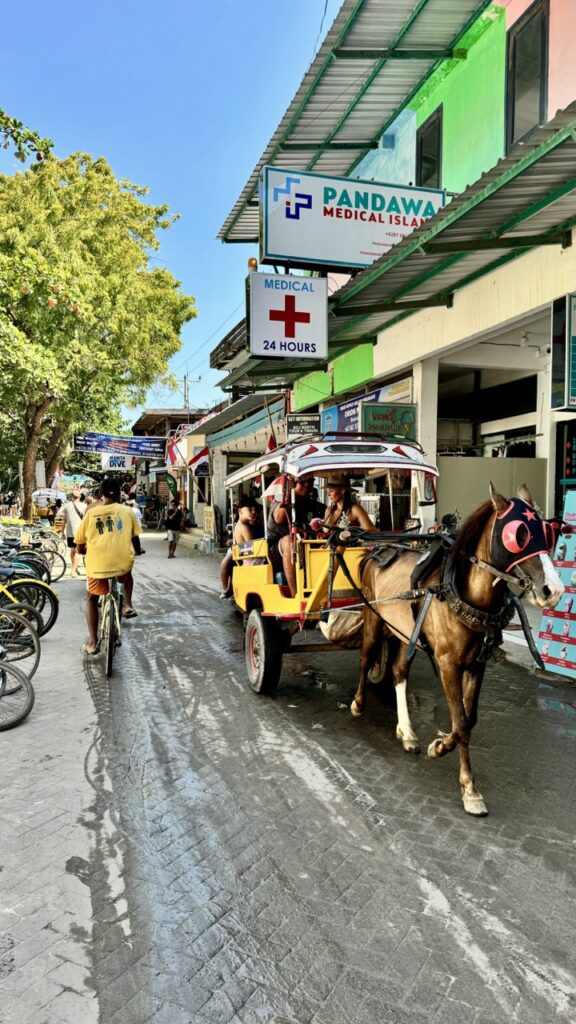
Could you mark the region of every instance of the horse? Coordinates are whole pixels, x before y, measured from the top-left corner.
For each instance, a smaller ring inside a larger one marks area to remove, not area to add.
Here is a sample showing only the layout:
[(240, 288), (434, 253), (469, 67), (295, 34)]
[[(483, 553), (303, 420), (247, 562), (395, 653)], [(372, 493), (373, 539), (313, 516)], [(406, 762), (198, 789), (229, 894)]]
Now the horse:
[[(518, 583), (531, 603), (542, 608), (554, 608), (565, 590), (549, 556), (551, 525), (542, 519), (526, 486), (522, 484), (515, 499), (506, 499), (490, 485), (490, 499), (473, 512), (460, 527), (443, 563), (423, 576), (414, 591), (414, 571), (422, 553), (415, 550), (400, 550), (395, 557), (386, 547), (369, 551), (360, 564), (361, 586), (365, 601), (359, 684), (350, 709), (354, 717), (362, 714), (365, 704), (365, 684), (370, 667), (380, 658), (384, 636), (396, 637), (391, 672), (395, 688), (398, 719), (396, 734), (406, 751), (419, 753), (419, 743), (408, 712), (407, 687), (410, 660), (407, 642), (414, 632), (419, 610), (422, 618), (418, 648), (427, 650), (437, 667), (451, 717), (451, 732), (438, 734), (428, 747), (428, 757), (439, 758), (458, 747), (459, 779), (464, 809), (469, 815), (482, 816), (488, 814), (484, 799), (474, 782), (469, 753), (470, 736), (477, 720), (478, 702), (487, 659), (501, 640), (501, 630), (512, 618), (515, 607), (507, 584)], [(414, 601), (406, 600), (406, 595), (420, 594)]]

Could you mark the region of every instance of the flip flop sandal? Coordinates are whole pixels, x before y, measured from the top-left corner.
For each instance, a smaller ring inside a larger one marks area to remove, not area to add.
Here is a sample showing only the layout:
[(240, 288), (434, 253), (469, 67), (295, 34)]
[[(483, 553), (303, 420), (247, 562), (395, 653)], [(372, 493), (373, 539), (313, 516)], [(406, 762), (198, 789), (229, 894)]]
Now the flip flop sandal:
[(132, 618), (137, 617), (138, 614), (135, 610), (131, 609), (127, 611), (123, 611), (123, 618), (128, 619)]
[(84, 642), (86, 643), (82, 644), (81, 650), (84, 655), (89, 657), (98, 655), (100, 652), (100, 646), (99, 642), (93, 650), (87, 650), (88, 642)]

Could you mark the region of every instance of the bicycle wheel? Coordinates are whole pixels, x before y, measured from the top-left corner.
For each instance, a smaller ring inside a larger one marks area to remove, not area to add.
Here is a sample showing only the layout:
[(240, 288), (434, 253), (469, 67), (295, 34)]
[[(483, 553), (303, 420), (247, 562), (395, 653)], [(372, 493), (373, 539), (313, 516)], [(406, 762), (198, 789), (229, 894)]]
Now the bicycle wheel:
[(0, 698), (0, 731), (11, 728), (21, 723), (29, 714), (34, 704), (35, 696), (32, 684), (27, 676), (14, 665), (0, 660), (0, 679), (4, 684), (4, 689)]
[(15, 554), (15, 559), (27, 566), (34, 571), (38, 578), (49, 585), (51, 581), (50, 567), (44, 555), (39, 552), (32, 552), (27, 549), (21, 549)]
[(57, 581), (63, 577), (66, 571), (67, 564), (65, 559), (57, 550), (46, 550), (43, 553), (50, 570), (50, 582), (53, 583)]
[(41, 650), (38, 636), (30, 621), (14, 611), (7, 609), (0, 609), (0, 646), (4, 651), (4, 659), (9, 662), (20, 661), (26, 661), (25, 669), (28, 677), (32, 678), (39, 664)]
[(110, 596), (104, 605), (103, 612), (103, 620), (102, 625), (104, 642), (105, 664), (105, 672), (107, 677), (110, 677), (112, 673), (113, 661), (116, 645), (116, 621), (115, 602)]
[(58, 617), (59, 609), (59, 601), (57, 595), (50, 586), (39, 580), (15, 579), (7, 582), (0, 586), (0, 607), (6, 607), (13, 603), (24, 603), (32, 606), (40, 614), (42, 621), (42, 625), (38, 632), (40, 637), (44, 635), (53, 627)]

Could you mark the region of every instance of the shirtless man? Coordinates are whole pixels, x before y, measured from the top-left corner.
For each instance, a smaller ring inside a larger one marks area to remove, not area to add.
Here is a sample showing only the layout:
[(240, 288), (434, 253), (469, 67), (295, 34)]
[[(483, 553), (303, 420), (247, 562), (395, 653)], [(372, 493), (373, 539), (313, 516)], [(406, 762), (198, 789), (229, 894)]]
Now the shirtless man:
[[(241, 495), (238, 501), (238, 518), (233, 531), (233, 544), (239, 544), (256, 539), (263, 534), (258, 528), (258, 506), (255, 501), (245, 495)], [(226, 599), (232, 597), (232, 584), (233, 557), (231, 547), (222, 560), (220, 568), (220, 577), (222, 588), (220, 599)]]

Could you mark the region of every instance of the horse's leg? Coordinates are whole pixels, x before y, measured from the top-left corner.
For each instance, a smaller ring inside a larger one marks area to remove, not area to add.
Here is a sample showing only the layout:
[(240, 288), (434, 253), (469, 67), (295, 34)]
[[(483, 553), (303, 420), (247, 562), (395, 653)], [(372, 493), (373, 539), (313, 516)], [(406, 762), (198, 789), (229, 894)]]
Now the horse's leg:
[[(442, 734), (428, 746), (429, 757), (440, 757), (458, 747), (460, 765), (459, 778), (464, 808), (467, 813), (478, 816), (487, 815), (487, 809), (481, 794), (475, 785), (472, 773), (469, 750), (471, 727), (470, 721), (466, 712), (463, 690), (463, 679), (465, 672), (453, 659), (451, 655), (443, 655), (438, 660), (441, 679), (451, 717), (451, 734)], [(473, 701), (468, 695), (468, 703), (472, 709)], [(467, 682), (467, 689), (470, 690), (471, 678)]]
[(352, 715), (358, 717), (363, 714), (365, 702), (365, 685), (368, 672), (379, 652), (383, 633), (383, 623), (381, 617), (365, 607), (364, 616), (363, 637), (360, 658), (360, 670), (358, 687), (350, 708)]
[(471, 731), (477, 723), (478, 709), (478, 705), (481, 687), (485, 672), (486, 664), (477, 664), (475, 671), (465, 670), (463, 677), (463, 698), (465, 710), (470, 726)]
[(409, 667), (409, 662), (407, 656), (407, 645), (402, 643), (392, 670), (396, 696), (398, 720), (396, 731), (396, 737), (401, 740), (405, 751), (419, 753), (420, 747), (418, 738), (413, 728), (408, 709), (407, 696), (407, 686)]

